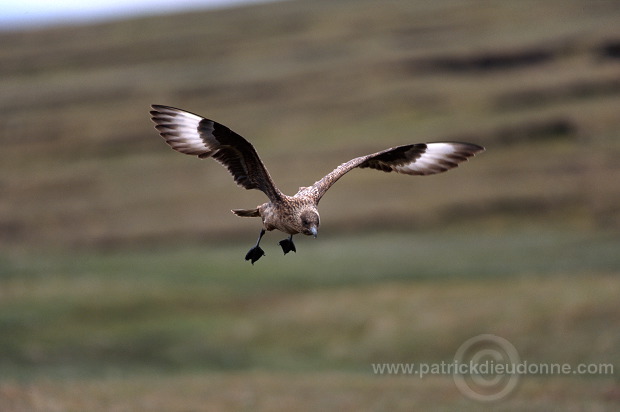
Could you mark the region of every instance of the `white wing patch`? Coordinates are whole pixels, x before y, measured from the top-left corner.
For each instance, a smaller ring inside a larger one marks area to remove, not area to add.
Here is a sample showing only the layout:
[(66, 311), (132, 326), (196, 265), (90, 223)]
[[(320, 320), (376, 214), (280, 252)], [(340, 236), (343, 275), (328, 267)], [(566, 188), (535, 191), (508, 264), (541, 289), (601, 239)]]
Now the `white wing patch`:
[(156, 114), (154, 118), (157, 124), (157, 128), (168, 144), (175, 150), (185, 154), (196, 155), (200, 155), (212, 151), (203, 140), (198, 130), (199, 125), (203, 118), (199, 116), (185, 111), (163, 106), (158, 106)]
[(463, 145), (459, 143), (428, 143), (425, 152), (416, 159), (406, 164), (393, 166), (394, 170), (400, 173), (407, 174), (424, 175), (438, 173), (445, 171), (456, 166), (468, 156), (462, 155)]

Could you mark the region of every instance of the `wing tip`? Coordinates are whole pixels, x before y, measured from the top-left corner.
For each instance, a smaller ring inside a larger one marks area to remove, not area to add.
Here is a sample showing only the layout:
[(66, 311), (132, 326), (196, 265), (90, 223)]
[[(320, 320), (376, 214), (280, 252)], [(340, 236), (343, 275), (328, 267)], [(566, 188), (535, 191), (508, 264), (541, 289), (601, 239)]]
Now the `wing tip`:
[(459, 141), (438, 141), (436, 142), (431, 142), (425, 143), (426, 145), (441, 144), (446, 144), (454, 146), (459, 146), (463, 148), (467, 148), (470, 151), (477, 153), (485, 151), (486, 149), (484, 146), (474, 143)]
[(171, 110), (169, 109), (176, 110), (182, 110), (175, 107), (165, 105), (157, 104), (151, 104), (151, 106), (150, 106), (152, 109), (157, 111), (162, 110)]
[(471, 149), (474, 154), (474, 155), (486, 151), (486, 148), (483, 146), (477, 144), (471, 143), (467, 143), (467, 144)]

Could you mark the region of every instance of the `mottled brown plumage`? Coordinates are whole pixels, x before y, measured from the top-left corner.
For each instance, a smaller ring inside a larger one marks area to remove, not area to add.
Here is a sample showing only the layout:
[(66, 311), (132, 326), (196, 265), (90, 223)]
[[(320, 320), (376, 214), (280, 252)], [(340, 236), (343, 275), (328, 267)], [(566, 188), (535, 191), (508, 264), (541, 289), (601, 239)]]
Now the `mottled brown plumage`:
[(270, 201), (251, 209), (237, 209), (232, 211), (239, 217), (262, 217), (263, 226), (256, 245), (246, 254), (246, 259), (254, 262), (264, 255), (259, 243), (266, 230), (270, 231), (276, 229), (288, 234), (289, 238), (280, 242), (284, 253), (296, 250), (291, 237), (299, 233), (316, 237), (320, 221), (317, 205), (327, 190), (346, 173), (355, 168), (370, 168), (387, 172), (394, 172), (412, 175), (428, 175), (444, 172), (482, 151), (483, 147), (471, 143), (445, 142), (412, 144), (391, 148), (375, 153), (355, 158), (342, 164), (311, 186), (302, 188), (293, 196), (287, 196), (278, 190), (264, 165), (252, 145), (245, 139), (225, 126), (213, 121), (183, 110), (167, 106), (153, 105), (150, 113), (158, 131), (168, 144), (177, 151), (203, 158), (212, 157), (228, 169), (237, 184), (247, 189), (258, 189), (265, 193)]

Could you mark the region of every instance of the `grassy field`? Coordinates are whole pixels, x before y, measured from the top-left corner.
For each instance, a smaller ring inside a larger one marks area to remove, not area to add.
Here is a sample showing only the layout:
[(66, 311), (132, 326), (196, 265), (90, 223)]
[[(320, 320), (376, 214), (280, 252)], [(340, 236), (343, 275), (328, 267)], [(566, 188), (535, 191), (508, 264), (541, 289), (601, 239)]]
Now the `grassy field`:
[[(323, 1), (293, 1), (216, 11), (144, 18), (93, 25), (0, 33), (0, 411), (366, 410), (370, 411), (453, 410), (615, 411), (620, 403), (620, 276), (620, 131), (620, 8), (615, 2), (557, 1), (534, 2), (390, 1)], [(258, 234), (259, 221), (233, 217), (229, 209), (253, 207), (263, 201), (262, 193), (237, 189), (223, 167), (171, 152), (157, 135), (147, 115), (152, 102), (178, 106), (216, 119), (252, 140), (278, 185), (290, 195), (352, 157), (403, 143), (460, 139), (486, 145), (487, 151), (455, 171), (422, 179), (363, 170), (350, 173), (322, 200), (320, 237), (297, 240), (298, 253), (284, 256), (276, 243), (284, 236), (268, 233), (263, 243), (267, 256), (252, 266), (242, 258)], [(490, 406), (473, 401), (459, 393), (451, 376), (390, 376), (373, 374), (372, 363), (451, 361), (462, 342), (479, 334), (494, 334), (509, 340), (528, 363), (614, 364), (614, 375), (525, 376), (512, 395)]]
[[(268, 261), (249, 270), (239, 256), (238, 246), (191, 247), (135, 252), (82, 253), (74, 256), (43, 255), (30, 262), (4, 261), (7, 275), (2, 281), (0, 324), (3, 330), (0, 406), (4, 410), (210, 410), (288, 410), (299, 407), (303, 410), (406, 410), (433, 405), (447, 409), (475, 409), (481, 406), (459, 394), (450, 376), (374, 376), (371, 364), (390, 362), (450, 362), (461, 342), (480, 333), (492, 333), (510, 340), (529, 363), (619, 364), (617, 320), (619, 316), (618, 236), (595, 234), (585, 238), (577, 233), (529, 229), (510, 236), (443, 231), (415, 235), (393, 233), (360, 238), (356, 236), (301, 242), (299, 255), (285, 257), (268, 249)], [(602, 376), (527, 376), (515, 394), (500, 404), (504, 410), (561, 410), (573, 403), (604, 410), (613, 410), (619, 401), (616, 377)]]

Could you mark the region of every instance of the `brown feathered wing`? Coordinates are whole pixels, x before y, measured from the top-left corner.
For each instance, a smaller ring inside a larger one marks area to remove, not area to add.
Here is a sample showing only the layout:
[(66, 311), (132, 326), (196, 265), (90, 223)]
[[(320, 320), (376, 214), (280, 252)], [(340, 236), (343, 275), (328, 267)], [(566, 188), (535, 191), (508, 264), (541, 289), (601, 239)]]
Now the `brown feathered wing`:
[(271, 201), (278, 201), (282, 195), (275, 185), (266, 168), (252, 145), (245, 139), (224, 125), (183, 110), (172, 107), (160, 105), (152, 105), (151, 116), (160, 134), (173, 149), (182, 153), (205, 158), (212, 157), (228, 169), (237, 184), (247, 189), (258, 189), (264, 192)]
[(443, 172), (456, 167), (462, 162), (480, 152), (486, 150), (481, 146), (469, 143), (453, 142), (436, 142), (405, 145), (392, 148), (368, 155), (355, 158), (342, 164), (313, 185), (304, 190), (307, 194), (314, 197), (316, 204), (331, 186), (346, 173), (355, 168), (370, 168), (388, 172), (394, 172), (411, 175), (429, 175)]

